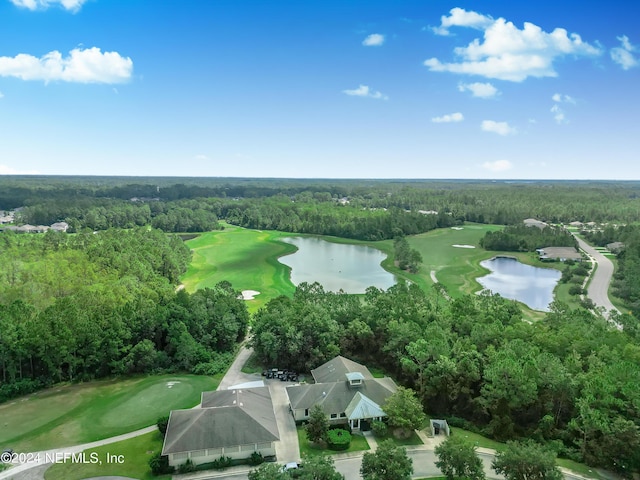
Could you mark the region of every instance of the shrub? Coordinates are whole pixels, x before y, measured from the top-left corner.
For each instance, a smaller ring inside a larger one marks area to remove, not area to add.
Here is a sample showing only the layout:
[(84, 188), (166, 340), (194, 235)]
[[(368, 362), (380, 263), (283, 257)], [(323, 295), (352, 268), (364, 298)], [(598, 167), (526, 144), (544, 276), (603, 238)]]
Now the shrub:
[(351, 440), (351, 434), (347, 431), (343, 429), (332, 429), (327, 432), (327, 444), (329, 449), (338, 451), (342, 450), (346, 450), (349, 448)]
[(157, 452), (149, 461), (149, 465), (151, 469), (153, 475), (160, 475), (172, 473), (174, 472), (174, 467), (170, 466), (168, 460), (168, 456), (162, 456), (160, 452)]
[(222, 456), (218, 459), (213, 461), (212, 465), (214, 469), (223, 469), (232, 466), (232, 460), (230, 457), (226, 456)]
[(568, 293), (571, 295), (579, 295), (583, 293), (583, 290), (581, 286), (579, 285), (574, 285), (570, 287)]
[(189, 459), (187, 459), (185, 463), (180, 465), (178, 468), (178, 473), (182, 474), (187, 473), (193, 472), (197, 469), (196, 468), (195, 464)]
[(253, 466), (259, 465), (263, 463), (264, 461), (263, 455), (259, 452), (254, 451), (249, 458), (249, 464)]
[(371, 426), (373, 433), (375, 437), (384, 437), (386, 436), (388, 432), (388, 428), (386, 424), (386, 423), (376, 420), (372, 422)]
[(165, 437), (169, 419), (169, 416), (163, 416), (158, 418), (157, 422), (157, 426), (163, 438)]

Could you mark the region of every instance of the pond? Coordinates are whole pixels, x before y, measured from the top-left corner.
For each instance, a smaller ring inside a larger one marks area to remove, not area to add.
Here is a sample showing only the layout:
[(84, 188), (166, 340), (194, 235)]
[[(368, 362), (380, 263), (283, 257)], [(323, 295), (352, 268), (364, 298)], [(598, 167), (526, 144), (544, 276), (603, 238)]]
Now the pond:
[(306, 237), (286, 237), (281, 240), (299, 248), (295, 253), (279, 258), (280, 263), (291, 267), (291, 280), (296, 285), (305, 282), (310, 283), (317, 282), (321, 284), (326, 291), (338, 292), (341, 288), (344, 292), (352, 294), (364, 293), (367, 287), (372, 286), (386, 290), (397, 282), (395, 276), (384, 270), (380, 264), (386, 257), (384, 253), (378, 250), (367, 246), (332, 243), (318, 238)]
[(483, 287), (506, 298), (517, 300), (525, 304), (534, 310), (549, 311), (549, 305), (553, 300), (553, 291), (561, 277), (561, 273), (554, 269), (534, 267), (521, 263), (514, 258), (502, 257), (495, 258), (481, 262), (480, 265), (490, 270), (490, 274), (476, 279)]

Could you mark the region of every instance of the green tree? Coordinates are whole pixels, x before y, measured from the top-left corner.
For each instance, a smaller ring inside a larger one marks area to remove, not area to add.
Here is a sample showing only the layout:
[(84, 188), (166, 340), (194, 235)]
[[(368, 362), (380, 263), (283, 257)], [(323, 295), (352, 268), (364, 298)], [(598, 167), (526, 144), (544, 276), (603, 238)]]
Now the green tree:
[(405, 436), (409, 436), (412, 430), (421, 429), (426, 418), (421, 403), (417, 398), (414, 391), (408, 388), (398, 386), (398, 390), (388, 398), (382, 407), (388, 418), (389, 425), (400, 430), (401, 435)]
[(412, 461), (407, 455), (405, 448), (396, 446), (392, 440), (385, 440), (379, 444), (377, 450), (373, 453), (367, 452), (363, 456), (360, 472), (364, 480), (410, 480), (413, 472), (413, 466)]
[(438, 458), (435, 464), (449, 480), (453, 480), (457, 478), (464, 478), (470, 480), (485, 480), (485, 473), (483, 467), (483, 463), (476, 453), (476, 447), (462, 438), (455, 436), (450, 436), (447, 440), (440, 444), (435, 449), (435, 453)]
[(307, 437), (311, 442), (316, 443), (322, 442), (326, 440), (327, 433), (329, 429), (329, 421), (321, 406), (319, 405), (314, 405), (310, 411), (308, 423), (305, 426), (305, 430), (307, 434)]
[(303, 459), (303, 467), (298, 478), (304, 480), (345, 480), (345, 476), (336, 471), (333, 459), (329, 456), (317, 455), (313, 456), (305, 456)]
[(248, 480), (288, 480), (292, 477), (286, 473), (281, 471), (281, 467), (277, 464), (271, 463), (264, 463), (254, 470), (251, 470), (248, 474)]
[(523, 442), (507, 442), (507, 446), (506, 450), (497, 453), (491, 465), (498, 475), (503, 475), (508, 480), (562, 480), (563, 476), (555, 464), (556, 454), (549, 449), (531, 440)]

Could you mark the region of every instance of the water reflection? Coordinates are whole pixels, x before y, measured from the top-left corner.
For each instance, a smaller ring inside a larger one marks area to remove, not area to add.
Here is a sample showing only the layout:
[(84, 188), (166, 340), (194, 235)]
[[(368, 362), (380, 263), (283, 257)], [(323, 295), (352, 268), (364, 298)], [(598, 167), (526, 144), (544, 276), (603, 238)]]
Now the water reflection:
[(291, 280), (296, 285), (305, 282), (311, 283), (316, 281), (322, 285), (326, 291), (336, 292), (341, 289), (347, 293), (364, 293), (367, 287), (374, 286), (385, 290), (396, 283), (395, 276), (384, 270), (379, 264), (387, 257), (384, 253), (368, 246), (340, 244), (329, 242), (318, 238), (306, 237), (289, 237), (281, 239), (298, 247), (298, 252), (279, 258), (280, 263), (291, 266)]
[(554, 269), (542, 268), (525, 265), (513, 258), (498, 257), (481, 262), (482, 266), (493, 272), (477, 279), (483, 287), (506, 298), (517, 300), (525, 304), (534, 310), (549, 311), (549, 305), (553, 300), (553, 290), (561, 277), (561, 273)]

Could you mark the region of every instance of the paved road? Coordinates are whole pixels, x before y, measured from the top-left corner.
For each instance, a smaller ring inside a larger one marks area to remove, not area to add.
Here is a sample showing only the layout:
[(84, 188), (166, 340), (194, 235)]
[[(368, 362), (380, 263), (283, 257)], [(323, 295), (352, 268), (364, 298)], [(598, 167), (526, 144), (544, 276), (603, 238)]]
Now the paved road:
[[(607, 318), (610, 313), (614, 311), (619, 313), (618, 309), (611, 303), (608, 296), (608, 292), (614, 269), (613, 263), (608, 258), (581, 239), (576, 236), (580, 248), (588, 254), (598, 266), (593, 275), (587, 290), (588, 297), (594, 302), (596, 306), (604, 308), (604, 314)], [(620, 329), (620, 326), (616, 324)]]
[(253, 352), (253, 349), (247, 348), (243, 344), (237, 356), (218, 386), (217, 390), (225, 390), (232, 386), (259, 380), (263, 380), (260, 374), (246, 374), (241, 371), (242, 368)]

